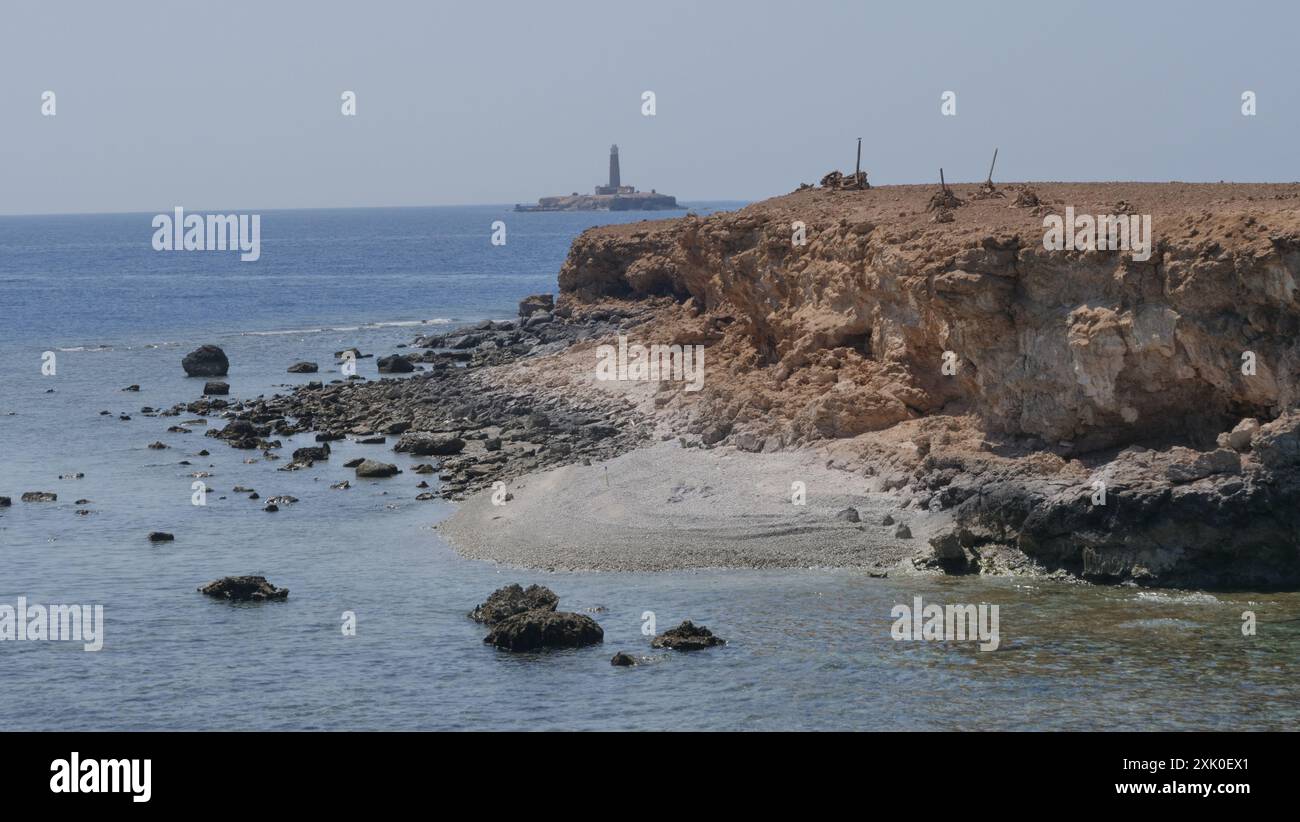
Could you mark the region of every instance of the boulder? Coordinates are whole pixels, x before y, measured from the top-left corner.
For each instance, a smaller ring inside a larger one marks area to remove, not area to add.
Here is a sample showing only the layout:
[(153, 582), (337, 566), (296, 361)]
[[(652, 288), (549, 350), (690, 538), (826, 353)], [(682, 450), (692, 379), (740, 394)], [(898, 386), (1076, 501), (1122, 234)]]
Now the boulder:
[(1250, 450), (1251, 439), (1261, 426), (1258, 420), (1254, 418), (1244, 418), (1228, 433), (1228, 446), (1239, 452)]
[(264, 576), (228, 576), (214, 581), (197, 589), (201, 593), (216, 598), (232, 601), (248, 601), (285, 600), (289, 593), (289, 589), (273, 587)]
[(485, 601), (468, 614), (471, 619), (492, 626), (510, 617), (532, 610), (555, 611), (559, 600), (558, 596), (548, 588), (534, 584), (525, 589), (518, 584), (513, 584), (497, 589)]
[(229, 384), (221, 381), (210, 381), (205, 384), (203, 393), (206, 395), (228, 395), (230, 390)]
[(188, 376), (209, 377), (216, 377), (225, 376), (228, 371), (229, 363), (226, 355), (222, 349), (215, 345), (205, 344), (186, 355), (182, 361), (182, 366)]
[(292, 455), (292, 461), (298, 463), (304, 463), (328, 460), (330, 455), (330, 448), (327, 442), (321, 445), (312, 447), (304, 447), (295, 449)]
[(22, 494), (21, 499), (24, 502), (52, 502), (57, 501), (57, 494), (53, 492), (43, 491), (30, 491)]
[(835, 519), (839, 521), (854, 523), (860, 522), (860, 515), (856, 508), (849, 507), (840, 511), (835, 515)]
[(483, 641), (498, 648), (516, 652), (537, 650), (547, 648), (565, 648), (580, 647), (603, 642), (603, 629), (591, 617), (581, 614), (536, 609), (515, 615), (497, 624)]
[(151, 542), (163, 542), (174, 541), (175, 537), (172, 533), (157, 531), (149, 532), (148, 539)]
[(554, 308), (554, 298), (552, 294), (538, 294), (536, 295), (530, 295), (520, 302), (518, 312), (520, 317), (526, 318), (539, 311), (551, 312)]
[(637, 665), (637, 660), (633, 657), (621, 651), (615, 654), (611, 660), (611, 665), (618, 667), (631, 667)]
[(716, 636), (704, 626), (696, 626), (688, 620), (656, 637), (652, 641), (652, 647), (686, 651), (702, 649), (725, 644), (725, 640)]
[(418, 456), (440, 455), (444, 456), (458, 454), (465, 448), (465, 441), (457, 436), (414, 432), (401, 435), (393, 450), (400, 453), (408, 453)]
[(355, 467), (356, 476), (360, 478), (379, 478), (390, 477), (399, 473), (399, 469), (394, 465), (380, 462), (375, 460), (365, 459)]
[(0, 496), (0, 507), (9, 507), (12, 505), (12, 501), (10, 497), (6, 496)]
[(403, 357), (398, 355), (390, 355), (392, 356), (382, 357), (377, 360), (378, 371), (381, 373), (409, 373), (414, 371), (415, 367), (410, 361)]
[(319, 369), (318, 364), (313, 362), (301, 361), (290, 366), (287, 370), (288, 373), (317, 373)]

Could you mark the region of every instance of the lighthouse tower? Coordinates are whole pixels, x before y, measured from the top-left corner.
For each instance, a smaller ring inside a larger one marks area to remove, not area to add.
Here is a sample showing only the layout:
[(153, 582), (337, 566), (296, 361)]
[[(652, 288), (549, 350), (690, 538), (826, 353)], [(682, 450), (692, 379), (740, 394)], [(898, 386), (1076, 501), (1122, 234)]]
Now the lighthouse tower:
[(615, 144), (611, 145), (609, 163), (609, 176), (608, 187), (616, 192), (621, 185), (618, 146)]

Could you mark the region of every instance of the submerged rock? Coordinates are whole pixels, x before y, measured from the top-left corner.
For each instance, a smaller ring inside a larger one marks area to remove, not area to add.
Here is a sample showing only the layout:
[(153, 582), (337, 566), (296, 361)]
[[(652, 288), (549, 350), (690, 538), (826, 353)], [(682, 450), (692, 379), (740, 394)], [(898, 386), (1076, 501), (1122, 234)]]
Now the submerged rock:
[(228, 372), (229, 362), (225, 353), (220, 347), (209, 344), (205, 344), (186, 355), (182, 361), (182, 366), (188, 376), (213, 377), (225, 376)]
[(467, 615), (472, 619), (492, 626), (510, 617), (532, 610), (556, 611), (559, 600), (558, 596), (548, 588), (534, 584), (525, 589), (518, 584), (512, 584), (498, 589), (491, 594), (485, 602), (479, 605)]
[(229, 384), (221, 381), (210, 381), (205, 384), (203, 394), (208, 395), (217, 396), (228, 395), (230, 390)]
[(591, 617), (581, 614), (536, 609), (515, 615), (498, 624), (483, 641), (502, 649), (518, 652), (550, 648), (562, 648), (579, 647), (603, 642), (603, 629)]
[(686, 651), (697, 650), (720, 645), (724, 645), (726, 641), (716, 636), (704, 626), (696, 626), (688, 619), (675, 628), (670, 629), (652, 640), (652, 647)]
[(174, 541), (175, 538), (173, 534), (168, 532), (155, 531), (149, 533), (148, 538), (149, 542), (161, 542)]
[(287, 373), (317, 373), (319, 369), (318, 364), (314, 362), (300, 361), (287, 368)]
[(289, 590), (285, 588), (277, 588), (271, 585), (264, 576), (229, 576), (214, 581), (197, 589), (201, 593), (212, 597), (234, 601), (282, 600), (287, 598)]
[(611, 665), (618, 667), (631, 667), (637, 665), (637, 661), (634, 657), (620, 651), (615, 654), (611, 660)]
[(57, 501), (57, 495), (55, 492), (41, 491), (30, 491), (22, 494), (21, 499), (24, 502), (52, 502)]

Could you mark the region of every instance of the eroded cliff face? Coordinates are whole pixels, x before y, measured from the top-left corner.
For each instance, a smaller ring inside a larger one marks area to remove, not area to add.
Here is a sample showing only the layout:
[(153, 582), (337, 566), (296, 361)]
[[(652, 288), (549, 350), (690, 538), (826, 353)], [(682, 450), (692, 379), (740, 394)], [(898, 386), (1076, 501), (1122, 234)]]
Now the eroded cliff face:
[[(1062, 184), (1043, 183), (1026, 206), (1015, 185), (1002, 196), (979, 198), (973, 187), (954, 187), (963, 204), (937, 219), (927, 207), (936, 187), (888, 187), (855, 192), (803, 191), (726, 214), (595, 228), (576, 241), (560, 274), (561, 304), (672, 295), (680, 306), (636, 334), (642, 343), (695, 342), (709, 345), (704, 392), (691, 396), (667, 386), (659, 405), (706, 445), (723, 442), (749, 450), (770, 450), (813, 441), (857, 439), (860, 468), (927, 505), (956, 508), (966, 531), (935, 550), (957, 566), (980, 566), (980, 546), (1011, 546), (1026, 560), (1099, 578), (1198, 581), (1217, 540), (1253, 545), (1270, 558), (1240, 575), (1215, 578), (1223, 584), (1257, 584), (1300, 575), (1295, 515), (1271, 507), (1295, 502), (1285, 459), (1266, 467), (1253, 455), (1250, 433), (1229, 448), (1227, 433), (1246, 417), (1286, 427), (1269, 435), (1286, 439), (1300, 371), (1300, 185)], [(1079, 215), (1151, 214), (1154, 247), (1147, 261), (1129, 251), (1054, 251), (1044, 248), (1044, 218), (1069, 206)], [(1113, 520), (1120, 505), (1140, 499), (1146, 516), (1173, 525), (1145, 528)], [(1106, 475), (1111, 506), (1073, 504)], [(1202, 509), (1214, 511), (1204, 526), (1176, 523)], [(1197, 545), (1194, 550), (1166, 544), (1175, 531)], [(1202, 468), (1173, 469), (1215, 453)], [(1147, 446), (1161, 458), (1141, 463)], [(793, 241), (802, 222), (807, 244)]]

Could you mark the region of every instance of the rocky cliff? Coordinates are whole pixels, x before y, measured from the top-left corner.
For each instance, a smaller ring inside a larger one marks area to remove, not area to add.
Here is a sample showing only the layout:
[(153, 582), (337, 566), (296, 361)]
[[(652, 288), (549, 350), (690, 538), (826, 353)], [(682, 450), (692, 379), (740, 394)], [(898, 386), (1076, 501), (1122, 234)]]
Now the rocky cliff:
[[(951, 197), (937, 197), (937, 187), (888, 187), (857, 191), (803, 190), (731, 213), (595, 228), (578, 238), (560, 274), (561, 307), (570, 311), (595, 300), (673, 296), (677, 302), (638, 341), (709, 345), (704, 391), (691, 395), (666, 384), (657, 404), (685, 435), (753, 451), (837, 440), (846, 465), (874, 477), (879, 488), (912, 496), (918, 507), (953, 509), (959, 526), (934, 544), (930, 561), (952, 570), (1036, 569), (1168, 585), (1272, 586), (1300, 584), (1299, 415), (1296, 377), (1300, 369), (1300, 185), (1040, 184), (991, 191), (954, 185)], [(1151, 215), (1153, 252), (1047, 250), (1043, 218), (1068, 208), (1087, 215)]]

